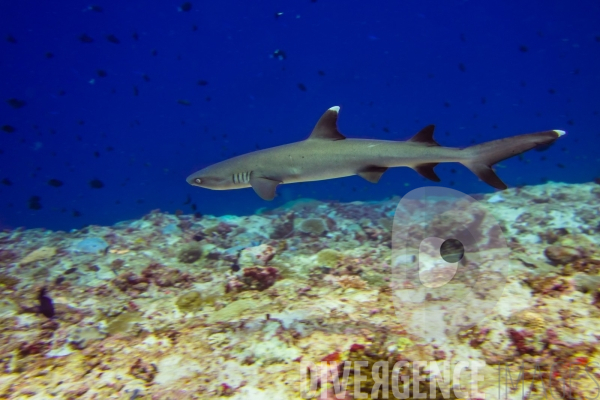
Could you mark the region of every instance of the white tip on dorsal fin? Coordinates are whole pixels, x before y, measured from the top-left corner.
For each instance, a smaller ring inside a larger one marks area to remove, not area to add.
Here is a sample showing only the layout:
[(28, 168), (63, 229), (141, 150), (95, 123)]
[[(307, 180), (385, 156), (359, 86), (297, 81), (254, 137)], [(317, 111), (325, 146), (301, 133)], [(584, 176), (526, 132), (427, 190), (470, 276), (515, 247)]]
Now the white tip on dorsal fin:
[(556, 132), (558, 136), (559, 137), (560, 137), (566, 134), (566, 132), (562, 130), (554, 130), (554, 132)]
[(340, 133), (337, 128), (337, 120), (340, 108), (339, 106), (335, 106), (328, 109), (321, 117), (315, 126), (308, 139), (331, 140), (342, 140), (346, 137)]

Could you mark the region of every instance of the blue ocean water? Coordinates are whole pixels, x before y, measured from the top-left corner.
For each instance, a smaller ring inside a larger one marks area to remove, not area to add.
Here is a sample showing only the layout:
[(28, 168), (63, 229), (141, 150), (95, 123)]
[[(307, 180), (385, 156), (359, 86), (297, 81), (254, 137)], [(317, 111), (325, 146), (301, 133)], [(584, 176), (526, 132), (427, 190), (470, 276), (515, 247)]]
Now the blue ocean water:
[[(547, 181), (588, 182), (600, 175), (598, 150), (600, 110), (600, 4), (596, 1), (518, 1), (488, 2), (466, 1), (314, 1), (116, 2), (36, 2), (0, 2), (0, 73), (2, 81), (0, 116), (0, 227), (74, 229), (90, 224), (105, 225), (142, 216), (154, 209), (219, 215), (252, 213), (261, 207), (275, 207), (298, 198), (348, 201), (375, 200), (402, 194), (421, 185), (433, 185), (406, 167), (390, 170), (376, 186), (358, 177), (281, 186), (274, 202), (264, 202), (251, 190), (213, 191), (191, 187), (184, 180), (190, 173), (231, 156), (306, 138), (318, 118), (330, 106), (341, 105), (340, 130), (347, 136), (404, 141), (427, 124), (437, 124), (436, 139), (445, 146), (462, 146), (508, 136), (548, 129), (565, 129), (569, 134), (544, 152), (532, 151), (501, 163), (497, 172), (509, 186), (539, 184)], [(445, 164), (436, 168), (443, 185), (468, 193), (493, 191), (461, 165)]]

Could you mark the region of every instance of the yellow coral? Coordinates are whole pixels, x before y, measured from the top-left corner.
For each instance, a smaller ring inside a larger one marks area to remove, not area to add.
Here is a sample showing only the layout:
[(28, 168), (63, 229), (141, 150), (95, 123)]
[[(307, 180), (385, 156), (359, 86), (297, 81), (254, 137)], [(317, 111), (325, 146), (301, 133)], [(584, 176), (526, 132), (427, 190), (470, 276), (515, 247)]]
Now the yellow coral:
[(56, 247), (51, 247), (43, 246), (33, 251), (24, 257), (19, 263), (21, 265), (25, 265), (31, 263), (48, 259), (53, 257), (56, 253)]
[(330, 249), (323, 249), (317, 253), (317, 260), (320, 265), (331, 267), (335, 267), (342, 258), (342, 254), (336, 250)]

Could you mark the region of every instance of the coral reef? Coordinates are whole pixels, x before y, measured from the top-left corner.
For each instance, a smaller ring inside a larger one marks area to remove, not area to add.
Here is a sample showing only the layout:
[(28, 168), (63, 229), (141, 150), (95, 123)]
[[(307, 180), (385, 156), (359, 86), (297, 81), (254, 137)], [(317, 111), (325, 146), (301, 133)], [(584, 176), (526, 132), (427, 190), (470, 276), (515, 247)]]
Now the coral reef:
[[(174, 215), (153, 211), (142, 218), (105, 227), (91, 226), (65, 233), (36, 230), (0, 231), (0, 365), (0, 398), (63, 399), (299, 399), (307, 377), (302, 369), (305, 362), (324, 363), (330, 368), (314, 389), (313, 396), (355, 400), (351, 391), (337, 397), (334, 377), (342, 378), (345, 361), (358, 366), (347, 375), (346, 385), (359, 387), (369, 400), (383, 398), (371, 366), (381, 362), (389, 368), (381, 377), (390, 384), (390, 367), (399, 362), (430, 361), (454, 365), (464, 360), (481, 363), (478, 371), (484, 379), (475, 391), (459, 398), (499, 400), (516, 396), (515, 392), (499, 394), (498, 371), (509, 369), (515, 378), (522, 366), (527, 398), (541, 398), (545, 389), (557, 399), (574, 400), (593, 398), (597, 390), (591, 376), (600, 380), (597, 351), (600, 339), (600, 214), (597, 207), (600, 191), (597, 184), (569, 185), (550, 183), (541, 186), (517, 188), (479, 197), (479, 203), (499, 221), (511, 252), (502, 262), (508, 271), (506, 285), (491, 315), (475, 324), (465, 324), (457, 334), (442, 332), (436, 342), (419, 335), (409, 323), (415, 308), (393, 306), (397, 290), (391, 277), (396, 260), (392, 260), (393, 217), (399, 198), (367, 203), (322, 202), (303, 199), (251, 216)], [(443, 215), (429, 222), (437, 235), (457, 231), (466, 224), (477, 235), (488, 236), (493, 224), (488, 214), (469, 211), (466, 205), (454, 215)], [(442, 388), (429, 392), (428, 382), (439, 377), (436, 371), (423, 368), (412, 371), (401, 369), (427, 398), (442, 398)], [(42, 286), (53, 302), (56, 314), (49, 318), (40, 313), (38, 295)], [(494, 262), (494, 233), (484, 245), (483, 264)], [(410, 202), (403, 211), (418, 214), (419, 204)], [(473, 387), (470, 378), (451, 385), (466, 388)], [(472, 263), (467, 262), (463, 278), (473, 275)], [(479, 307), (479, 300), (463, 306), (469, 312)], [(445, 300), (433, 297), (434, 304)], [(414, 227), (421, 233), (426, 226)]]

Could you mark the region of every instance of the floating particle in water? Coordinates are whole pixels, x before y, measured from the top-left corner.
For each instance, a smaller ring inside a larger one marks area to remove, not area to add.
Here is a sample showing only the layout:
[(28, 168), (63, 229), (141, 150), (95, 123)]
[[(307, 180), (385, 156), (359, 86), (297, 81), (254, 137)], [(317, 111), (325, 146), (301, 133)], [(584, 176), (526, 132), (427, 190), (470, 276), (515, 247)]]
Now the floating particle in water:
[(466, 37), (464, 33), (461, 33), (460, 35), (460, 39), (462, 42), (466, 42)]
[(190, 2), (184, 2), (179, 8), (178, 6), (178, 11), (183, 12), (189, 12), (192, 8), (192, 3)]
[(137, 41), (139, 40), (139, 36), (137, 32), (133, 32), (132, 34), (132, 38)]
[(6, 186), (11, 186), (13, 185), (12, 181), (9, 181), (11, 180), (7, 178), (3, 178), (1, 181), (2, 184)]
[(150, 77), (146, 74), (142, 74), (141, 76), (144, 81), (148, 82), (150, 81)]
[(16, 44), (17, 42), (16, 38), (13, 36), (9, 34), (7, 35), (6, 36), (6, 40), (10, 43)]
[(466, 67), (464, 63), (459, 63), (458, 67), (461, 72), (466, 72)]
[(22, 108), (23, 107), (27, 104), (24, 100), (20, 100), (15, 98), (11, 98), (7, 100), (7, 103), (12, 107), (16, 109)]
[(134, 85), (133, 88), (133, 92), (134, 96), (138, 96), (139, 95), (139, 91), (138, 87)]
[(59, 187), (63, 186), (64, 183), (62, 181), (53, 178), (48, 181), (48, 185), (52, 186), (53, 187)]
[(183, 99), (178, 99), (177, 102), (178, 104), (186, 106), (191, 106), (191, 102), (187, 100)]
[(111, 43), (115, 44), (119, 44), (120, 42), (120, 40), (113, 34), (109, 34), (111, 35), (106, 36), (106, 39)]
[(93, 43), (94, 41), (95, 40), (88, 35), (84, 33), (85, 34), (80, 35), (79, 38), (80, 42), (85, 43)]
[(302, 91), (306, 92), (307, 90), (306, 86), (304, 84), (300, 83), (298, 83), (297, 87)]
[(54, 58), (54, 54), (51, 52), (46, 52), (45, 55), (46, 58), (49, 59)]
[(286, 52), (280, 49), (276, 49), (272, 54), (271, 57), (280, 60), (285, 60), (287, 57)]
[(74, 217), (78, 217), (82, 216), (82, 213), (77, 210), (73, 210), (72, 212), (72, 216)]
[(89, 182), (90, 187), (95, 189), (99, 189), (104, 187), (104, 183), (98, 179), (94, 179), (90, 181)]
[(157, 56), (158, 53), (156, 49), (152, 49), (151, 51), (151, 55), (153, 56)]
[(103, 8), (101, 6), (95, 5), (90, 5), (89, 7), (88, 5), (88, 10), (95, 12), (99, 12), (97, 13), (103, 12)]
[(97, 75), (100, 77), (105, 77), (107, 76), (107, 72), (104, 70), (101, 69), (97, 70)]
[(322, 70), (318, 70), (318, 75), (323, 76), (325, 76), (325, 72)]
[(12, 133), (16, 131), (16, 130), (17, 129), (10, 125), (3, 125), (1, 129), (5, 132), (8, 133)]
[(554, 94), (556, 93), (555, 89), (550, 88), (549, 91), (548, 89), (549, 94)]
[(520, 45), (522, 46), (519, 46), (519, 51), (520, 51), (524, 53), (529, 51), (528, 47), (524, 45)]
[(204, 86), (208, 85), (208, 81), (204, 80), (200, 80), (196, 83), (200, 86)]

